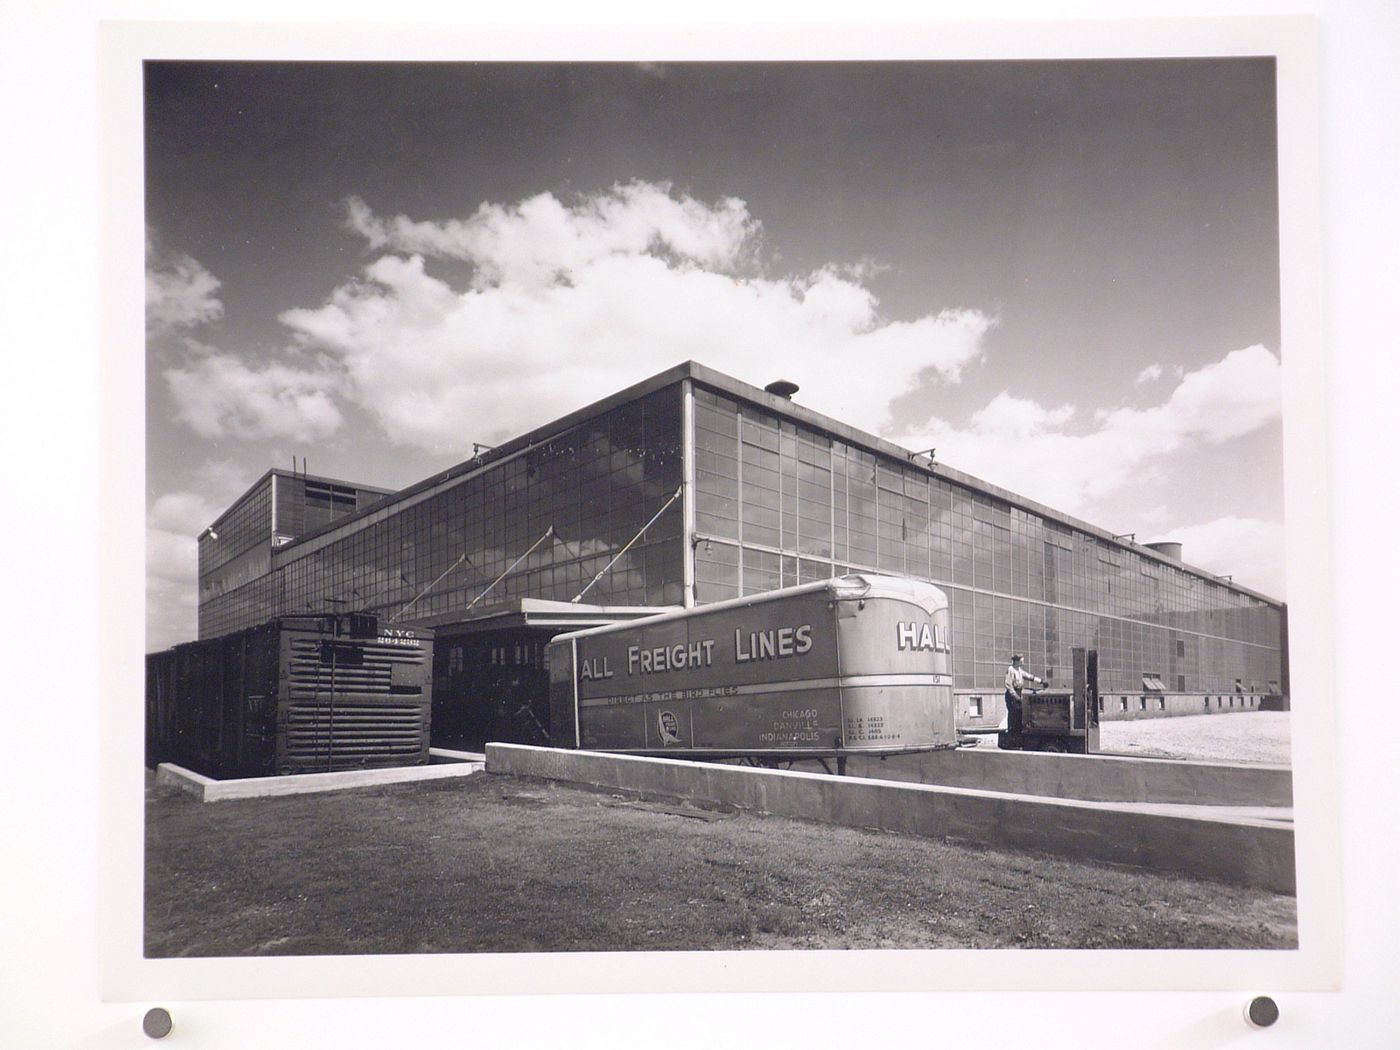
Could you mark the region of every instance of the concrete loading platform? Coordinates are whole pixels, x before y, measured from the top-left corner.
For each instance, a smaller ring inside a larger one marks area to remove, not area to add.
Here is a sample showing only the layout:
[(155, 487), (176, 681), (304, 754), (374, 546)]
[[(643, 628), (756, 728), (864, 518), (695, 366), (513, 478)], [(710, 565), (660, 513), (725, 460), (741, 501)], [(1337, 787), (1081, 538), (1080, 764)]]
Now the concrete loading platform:
[[(1287, 766), (1247, 765), (1103, 754), (1087, 756), (961, 748), (903, 755), (848, 759), (847, 773), (854, 776), (1086, 801), (1159, 803), (1235, 807), (1292, 807), (1292, 770)], [(819, 765), (803, 765), (798, 768), (814, 772), (821, 771)]]
[[(563, 750), (511, 744), (486, 745), (487, 773), (539, 778), (710, 806), (727, 806), (777, 816), (940, 839), (960, 844), (1041, 852), (1062, 857), (1172, 872), (1286, 893), (1296, 893), (1293, 830), (1287, 808), (1263, 800), (1234, 798), (1226, 805), (1174, 800), (1106, 801), (816, 773)], [(1130, 770), (1094, 757), (1007, 754), (988, 763), (949, 767), (972, 777), (984, 775), (1002, 759), (1033, 760), (1035, 776), (1077, 782), (1086, 791), (1097, 776), (1128, 777)], [(1162, 768), (1156, 777), (1179, 779), (1171, 765), (1214, 765), (1123, 759)], [(1155, 781), (1144, 771), (1132, 773), (1145, 793)], [(1040, 762), (1085, 763), (1081, 768), (1047, 766)], [(1277, 776), (1273, 788), (1260, 787), (1261, 795), (1277, 797)], [(1216, 773), (1223, 783), (1231, 774)], [(1215, 765), (1220, 770), (1246, 768)]]
[(466, 776), (481, 771), (484, 764), (484, 754), (430, 748), (431, 764), (424, 765), (217, 780), (172, 763), (161, 763), (156, 770), (156, 784), (178, 789), (204, 802), (282, 796)]

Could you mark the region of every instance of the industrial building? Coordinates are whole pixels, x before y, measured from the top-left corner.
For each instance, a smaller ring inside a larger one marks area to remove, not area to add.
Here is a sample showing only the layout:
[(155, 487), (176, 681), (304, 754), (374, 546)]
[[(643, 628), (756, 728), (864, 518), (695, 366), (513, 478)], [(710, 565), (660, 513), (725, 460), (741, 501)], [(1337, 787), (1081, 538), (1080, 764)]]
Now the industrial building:
[(202, 639), (258, 625), (276, 616), (355, 609), (376, 612), (383, 622), (435, 628), (433, 727), (435, 742), (473, 746), (487, 739), (541, 742), (548, 716), (545, 646), (555, 633), (862, 571), (908, 576), (937, 584), (950, 598), (954, 682), (961, 726), (991, 728), (1003, 717), (1002, 682), (1008, 655), (1018, 651), (1040, 675), (1067, 680), (1074, 646), (1098, 650), (1104, 719), (1247, 710), (1287, 703), (1286, 608), (1283, 603), (1183, 563), (1177, 544), (1139, 545), (794, 403), (791, 383), (757, 388), (689, 361), (395, 493), (273, 469), (199, 537), (199, 632)]
[(273, 575), (272, 551), (301, 535), (354, 513), (390, 494), (389, 490), (350, 484), (297, 472), (272, 469), (263, 476), (198, 537), (199, 638), (204, 639), (261, 624), (270, 618), (267, 592), (255, 585), (266, 582)]

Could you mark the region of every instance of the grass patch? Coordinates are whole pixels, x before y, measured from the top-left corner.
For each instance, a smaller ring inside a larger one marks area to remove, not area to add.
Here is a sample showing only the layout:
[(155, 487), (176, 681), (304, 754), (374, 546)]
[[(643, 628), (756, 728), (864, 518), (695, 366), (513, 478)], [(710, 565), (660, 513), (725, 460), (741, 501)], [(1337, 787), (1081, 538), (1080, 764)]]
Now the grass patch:
[(1288, 948), (1297, 946), (1294, 898), (1196, 880), (738, 813), (698, 820), (608, 794), (479, 774), (468, 778), (366, 788), (334, 793), (201, 804), (175, 792), (152, 790), (146, 810), (146, 953), (150, 956), (319, 955), (499, 951), (928, 947)]

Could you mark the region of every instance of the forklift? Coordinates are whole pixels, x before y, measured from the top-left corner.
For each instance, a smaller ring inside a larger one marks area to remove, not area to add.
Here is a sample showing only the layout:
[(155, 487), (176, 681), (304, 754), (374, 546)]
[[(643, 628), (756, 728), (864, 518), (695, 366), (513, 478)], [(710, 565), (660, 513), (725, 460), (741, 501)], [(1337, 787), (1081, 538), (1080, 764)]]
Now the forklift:
[(997, 736), (998, 749), (1078, 754), (1091, 754), (1099, 751), (1099, 716), (1098, 651), (1080, 648), (1072, 648), (1073, 679), (1070, 689), (1026, 688), (1022, 696), (1022, 731), (1014, 734), (1008, 730), (999, 732)]

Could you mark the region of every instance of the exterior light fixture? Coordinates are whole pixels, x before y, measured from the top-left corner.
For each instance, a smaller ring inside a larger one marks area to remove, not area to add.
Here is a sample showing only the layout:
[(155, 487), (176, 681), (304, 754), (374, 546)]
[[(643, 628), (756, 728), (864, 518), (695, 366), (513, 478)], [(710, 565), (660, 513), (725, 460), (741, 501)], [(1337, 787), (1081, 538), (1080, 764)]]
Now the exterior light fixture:
[(918, 451), (912, 451), (907, 454), (907, 457), (911, 463), (915, 461), (917, 457), (922, 456), (926, 457), (931, 461), (926, 469), (933, 470), (935, 465), (932, 461), (936, 460), (936, 448), (929, 448), (929, 449)]
[(211, 540), (218, 540), (218, 534), (212, 526), (205, 529), (198, 538), (201, 539), (207, 538)]
[(494, 451), (497, 447), (479, 443), (473, 442), (473, 456), (479, 456), (482, 451)]

